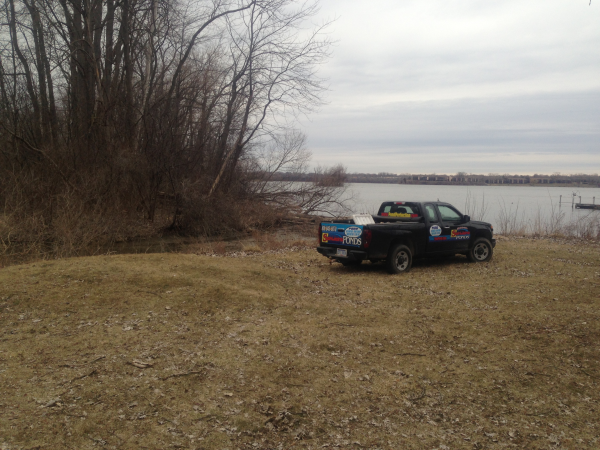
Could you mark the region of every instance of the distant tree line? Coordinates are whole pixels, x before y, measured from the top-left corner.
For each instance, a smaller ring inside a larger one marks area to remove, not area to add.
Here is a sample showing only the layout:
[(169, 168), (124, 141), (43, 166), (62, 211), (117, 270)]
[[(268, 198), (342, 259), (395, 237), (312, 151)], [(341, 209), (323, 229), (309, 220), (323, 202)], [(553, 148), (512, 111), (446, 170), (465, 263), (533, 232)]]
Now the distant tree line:
[[(600, 185), (600, 177), (596, 174), (581, 174), (563, 175), (556, 173), (549, 175), (538, 174), (530, 175), (522, 175), (500, 174), (491, 173), (487, 175), (459, 172), (453, 175), (435, 174), (396, 174), (384, 172), (374, 174), (366, 173), (347, 173), (343, 168), (343, 182), (352, 183), (376, 183), (399, 184), (452, 184), (475, 185), (514, 184), (531, 184)], [(277, 179), (311, 182), (319, 179), (322, 175), (318, 172), (308, 173), (281, 173), (277, 175)]]
[(280, 198), (268, 182), (275, 172), (306, 172), (309, 158), (303, 134), (293, 128), (295, 115), (306, 113), (319, 104), (323, 86), (315, 70), (328, 56), (330, 44), (321, 26), (306, 25), (318, 9), (315, 3), (290, 0), (2, 0), (0, 31), (0, 236), (6, 238), (10, 224), (45, 234), (48, 240), (69, 239), (81, 242), (92, 239), (92, 235), (131, 235), (149, 228), (212, 233), (224, 226), (243, 228), (267, 219), (273, 208), (283, 204), (305, 210), (324, 210), (340, 203), (340, 197), (333, 184), (299, 188), (288, 185)]

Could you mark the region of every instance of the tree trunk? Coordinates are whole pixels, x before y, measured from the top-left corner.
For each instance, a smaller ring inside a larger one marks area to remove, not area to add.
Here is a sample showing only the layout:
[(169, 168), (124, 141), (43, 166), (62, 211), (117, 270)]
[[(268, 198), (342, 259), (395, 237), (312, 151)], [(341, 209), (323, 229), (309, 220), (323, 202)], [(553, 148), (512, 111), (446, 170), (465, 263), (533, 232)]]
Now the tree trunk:
[(121, 26), (123, 31), (122, 35), (123, 47), (123, 53), (125, 81), (125, 139), (130, 149), (134, 147), (133, 139), (135, 135), (134, 131), (133, 122), (134, 103), (133, 98), (133, 70), (131, 57), (130, 38), (130, 0), (123, 0), (122, 15), (122, 22)]
[[(9, 24), (12, 47), (23, 67), (26, 80), (27, 91), (32, 104), (36, 125), (32, 131), (34, 143), (38, 143), (41, 136), (40, 128), (41, 123), (40, 108), (38, 99), (35, 90), (29, 65), (19, 47), (18, 40), (18, 36), (16, 28), (16, 16), (14, 4), (14, 0), (9, 0), (10, 13)], [(14, 70), (17, 71), (17, 67), (15, 66)]]
[[(47, 85), (47, 75), (46, 66), (49, 64), (46, 56), (44, 37), (44, 32), (39, 12), (35, 3), (35, 0), (31, 0), (32, 3), (24, 2), (30, 14), (32, 21), (32, 31), (34, 39), (34, 43), (38, 78), (38, 84), (41, 106), (41, 115), (42, 139), (52, 147), (55, 134), (53, 128), (53, 119), (52, 108), (49, 103)], [(50, 80), (49, 85), (52, 85)]]

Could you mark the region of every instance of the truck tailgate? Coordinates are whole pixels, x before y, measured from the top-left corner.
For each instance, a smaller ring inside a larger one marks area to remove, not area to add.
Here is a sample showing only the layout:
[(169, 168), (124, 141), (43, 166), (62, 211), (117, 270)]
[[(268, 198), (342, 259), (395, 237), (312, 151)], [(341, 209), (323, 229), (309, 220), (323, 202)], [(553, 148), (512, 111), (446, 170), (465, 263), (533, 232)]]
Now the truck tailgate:
[(340, 246), (354, 248), (360, 248), (362, 244), (363, 225), (326, 223), (321, 223), (321, 238), (320, 236), (321, 245)]

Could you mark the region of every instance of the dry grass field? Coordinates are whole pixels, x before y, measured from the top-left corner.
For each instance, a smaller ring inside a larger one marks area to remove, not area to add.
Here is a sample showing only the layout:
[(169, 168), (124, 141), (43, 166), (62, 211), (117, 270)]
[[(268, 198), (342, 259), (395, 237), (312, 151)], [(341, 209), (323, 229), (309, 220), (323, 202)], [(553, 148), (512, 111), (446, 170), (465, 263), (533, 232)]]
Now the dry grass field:
[(488, 264), (469, 264), (464, 257), (417, 261), (408, 275), (388, 276), (382, 264), (348, 268), (330, 263), (311, 248), (233, 255), (158, 254), (101, 256), (39, 262), (0, 269), (0, 449), (300, 449), (304, 448), (381, 449), (600, 449), (600, 245), (588, 242), (504, 238), (498, 242), (494, 259)]

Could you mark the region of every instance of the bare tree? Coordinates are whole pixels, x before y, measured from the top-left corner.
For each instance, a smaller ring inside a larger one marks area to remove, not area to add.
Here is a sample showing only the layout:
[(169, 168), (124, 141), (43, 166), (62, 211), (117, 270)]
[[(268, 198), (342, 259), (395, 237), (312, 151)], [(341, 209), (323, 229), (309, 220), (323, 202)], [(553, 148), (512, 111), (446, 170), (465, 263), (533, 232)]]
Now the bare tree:
[(319, 167), (315, 169), (314, 178), (315, 182), (320, 186), (329, 187), (338, 187), (343, 186), (346, 180), (346, 168), (341, 164), (339, 164), (329, 168), (323, 168)]
[[(301, 182), (295, 180), (297, 175), (308, 173), (311, 155), (305, 146), (306, 136), (297, 130), (290, 130), (284, 134), (275, 138), (267, 145), (260, 146), (252, 155), (251, 162), (251, 169), (247, 172), (253, 174), (253, 182), (249, 184), (253, 190), (253, 194), (260, 198), (266, 203), (281, 209), (288, 213), (340, 215), (348, 213), (353, 199), (344, 185), (346, 169), (341, 165), (328, 169), (316, 168), (311, 181)], [(288, 176), (282, 179), (276, 175), (284, 173)]]
[[(226, 196), (253, 200), (274, 205), (278, 201), (267, 195), (272, 185), (256, 178), (256, 155), (263, 145), (278, 164), (262, 166), (265, 174), (306, 163), (308, 157), (299, 134), (289, 133), (298, 114), (306, 114), (318, 105), (324, 88), (316, 67), (328, 57), (330, 43), (323, 31), (326, 24), (314, 28), (309, 22), (317, 10), (317, 3), (289, 0), (2, 0), (4, 20), (0, 21), (0, 134), (0, 197), (9, 206), (15, 182), (28, 199), (30, 214), (41, 210), (45, 224), (53, 224), (60, 201), (81, 202), (80, 214), (126, 215), (176, 228), (211, 204), (219, 208), (217, 199)], [(295, 197), (297, 206), (306, 211), (317, 211), (315, 196), (328, 194), (307, 191), (304, 186)], [(286, 187), (279, 198), (294, 196)]]

